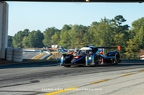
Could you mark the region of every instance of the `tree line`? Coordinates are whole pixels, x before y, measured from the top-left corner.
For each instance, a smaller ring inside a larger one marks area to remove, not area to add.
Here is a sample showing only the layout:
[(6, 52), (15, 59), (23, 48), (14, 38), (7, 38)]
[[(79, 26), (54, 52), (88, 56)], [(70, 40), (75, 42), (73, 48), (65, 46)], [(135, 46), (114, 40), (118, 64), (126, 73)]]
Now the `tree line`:
[(44, 31), (37, 30), (29, 31), (29, 29), (24, 29), (23, 31), (19, 31), (13, 36), (9, 36), (8, 39), (8, 46), (18, 48), (18, 47), (27, 48), (36, 48), (49, 47), (52, 45), (57, 45), (61, 46), (65, 48), (80, 48), (87, 45), (98, 46), (116, 46), (120, 45), (122, 47), (121, 50), (125, 58), (130, 59), (136, 58), (135, 57), (141, 49), (144, 49), (144, 17), (142, 17), (132, 22), (131, 28), (129, 25), (125, 24), (126, 20), (122, 15), (118, 15), (111, 19), (104, 18), (102, 19), (98, 22), (96, 21), (92, 22), (90, 26), (78, 25), (77, 24), (73, 25), (66, 25), (68, 24), (63, 25), (62, 29), (57, 29), (56, 27), (52, 27), (48, 28)]

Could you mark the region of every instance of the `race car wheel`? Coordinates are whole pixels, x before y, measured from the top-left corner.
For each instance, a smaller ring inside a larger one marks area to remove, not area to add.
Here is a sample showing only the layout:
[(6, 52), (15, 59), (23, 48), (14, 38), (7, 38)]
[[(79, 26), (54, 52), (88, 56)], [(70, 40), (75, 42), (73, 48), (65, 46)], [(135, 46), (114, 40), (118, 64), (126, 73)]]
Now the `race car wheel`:
[(113, 62), (113, 64), (117, 65), (118, 63), (116, 59), (114, 59)]
[(98, 66), (100, 63), (100, 56), (96, 55), (95, 54), (94, 60), (95, 66)]
[(64, 67), (71, 67), (71, 65), (64, 65)]
[(113, 64), (117, 65), (118, 63), (118, 56), (119, 56), (117, 52), (115, 55), (114, 61), (113, 59)]

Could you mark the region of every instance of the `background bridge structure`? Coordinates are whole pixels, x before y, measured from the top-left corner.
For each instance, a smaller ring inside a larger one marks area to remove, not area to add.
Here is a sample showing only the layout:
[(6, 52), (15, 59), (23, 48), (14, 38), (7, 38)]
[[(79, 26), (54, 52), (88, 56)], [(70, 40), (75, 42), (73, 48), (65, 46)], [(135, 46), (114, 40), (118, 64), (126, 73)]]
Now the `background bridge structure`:
[(8, 45), (7, 46), (8, 40), (8, 4), (5, 2), (0, 2), (0, 59), (5, 59), (5, 52)]

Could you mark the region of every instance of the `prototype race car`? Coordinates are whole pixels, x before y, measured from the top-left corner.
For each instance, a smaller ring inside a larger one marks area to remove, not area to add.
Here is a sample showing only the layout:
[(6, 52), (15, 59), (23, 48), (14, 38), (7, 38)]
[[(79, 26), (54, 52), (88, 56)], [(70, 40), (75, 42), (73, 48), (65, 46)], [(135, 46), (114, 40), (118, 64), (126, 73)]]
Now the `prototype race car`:
[(79, 65), (88, 66), (96, 66), (106, 64), (117, 64), (121, 62), (121, 57), (119, 52), (118, 51), (114, 51), (108, 52), (105, 56), (103, 53), (98, 47), (88, 46), (84, 47), (82, 47), (77, 53), (73, 54), (62, 54), (61, 58), (60, 59), (60, 64), (61, 66), (70, 67), (72, 65), (77, 65), (81, 66)]

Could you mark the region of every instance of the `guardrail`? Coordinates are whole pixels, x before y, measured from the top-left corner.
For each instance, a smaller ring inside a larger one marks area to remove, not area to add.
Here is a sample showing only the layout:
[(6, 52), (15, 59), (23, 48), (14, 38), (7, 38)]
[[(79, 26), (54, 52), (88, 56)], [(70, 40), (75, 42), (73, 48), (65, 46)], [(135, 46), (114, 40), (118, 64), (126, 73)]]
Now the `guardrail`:
[(127, 62), (130, 63), (128, 62), (133, 63), (144, 63), (144, 60), (122, 60), (122, 62)]

